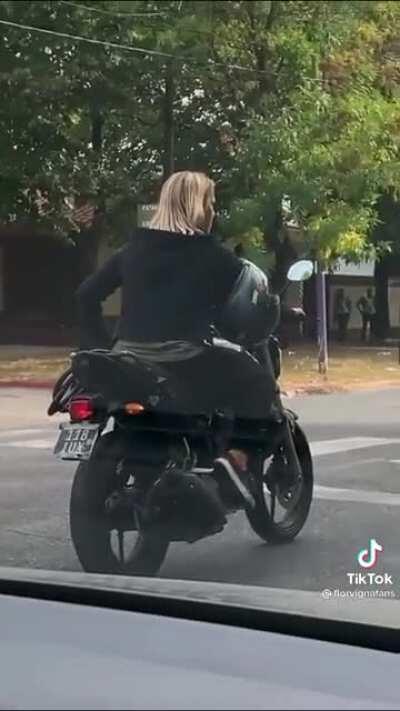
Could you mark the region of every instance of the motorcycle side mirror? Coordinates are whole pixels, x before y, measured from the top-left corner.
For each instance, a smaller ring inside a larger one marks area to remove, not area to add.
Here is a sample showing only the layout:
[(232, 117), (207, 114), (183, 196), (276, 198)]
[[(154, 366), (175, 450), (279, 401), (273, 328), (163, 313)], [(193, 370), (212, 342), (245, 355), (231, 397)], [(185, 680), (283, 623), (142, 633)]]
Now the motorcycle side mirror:
[(314, 269), (312, 261), (308, 260), (299, 260), (292, 265), (289, 270), (287, 274), (287, 279), (292, 282), (302, 282), (308, 280), (312, 276)]

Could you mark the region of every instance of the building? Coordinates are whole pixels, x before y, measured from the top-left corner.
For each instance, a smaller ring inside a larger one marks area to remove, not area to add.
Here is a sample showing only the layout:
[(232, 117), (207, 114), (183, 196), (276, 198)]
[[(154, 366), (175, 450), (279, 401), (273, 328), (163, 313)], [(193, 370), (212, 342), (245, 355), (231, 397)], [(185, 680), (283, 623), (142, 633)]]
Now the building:
[[(353, 306), (349, 324), (349, 332), (358, 332), (361, 328), (361, 317), (357, 308), (357, 303), (368, 287), (375, 288), (374, 274), (375, 270), (375, 263), (371, 261), (361, 263), (357, 265), (339, 262), (335, 270), (327, 278), (327, 289), (328, 319), (329, 331), (334, 332), (336, 327), (334, 320), (334, 306), (335, 292), (340, 287), (344, 288), (346, 294), (351, 300)], [(394, 268), (392, 275), (388, 275), (388, 291), (389, 313), (391, 329), (391, 334), (397, 336), (400, 332), (400, 275), (396, 277)]]
[[(82, 254), (77, 246), (29, 225), (11, 224), (0, 228), (0, 344), (75, 345), (77, 341), (76, 316), (74, 298), (74, 293), (82, 278)], [(333, 318), (333, 305), (336, 288), (343, 287), (353, 304), (349, 328), (354, 334), (361, 329), (361, 319), (355, 304), (368, 286), (374, 286), (374, 264), (370, 262), (357, 265), (347, 265), (341, 261), (333, 272), (326, 277), (329, 332), (333, 334), (336, 328)], [(300, 306), (302, 301), (307, 314), (306, 335), (313, 338), (315, 334), (315, 279), (304, 284), (304, 295), (301, 285), (291, 285), (286, 294), (287, 306)], [(389, 306), (392, 335), (400, 334), (400, 270), (393, 269), (388, 279)], [(104, 302), (104, 315), (112, 330), (120, 312), (121, 299), (119, 289)], [(93, 221), (93, 211), (81, 205), (74, 216), (89, 228)], [(97, 266), (102, 265), (115, 249), (104, 240), (100, 245), (97, 257)], [(154, 209), (152, 204), (138, 209), (138, 223), (144, 225), (148, 224)], [(264, 268), (268, 268), (268, 255), (251, 253), (247, 256), (260, 264)], [(292, 329), (294, 339), (299, 338), (299, 329)]]
[(12, 224), (0, 228), (0, 344), (40, 344), (69, 345), (74, 339), (72, 297), (79, 277), (76, 251), (65, 242), (27, 225)]
[(361, 329), (361, 318), (356, 305), (358, 300), (365, 292), (367, 288), (374, 286), (374, 262), (364, 262), (358, 265), (350, 264), (340, 261), (335, 269), (327, 278), (327, 290), (328, 326), (330, 332), (335, 331), (336, 327), (334, 320), (334, 302), (337, 289), (342, 288), (345, 290), (345, 294), (350, 298), (353, 306), (349, 323), (349, 331), (356, 331)]

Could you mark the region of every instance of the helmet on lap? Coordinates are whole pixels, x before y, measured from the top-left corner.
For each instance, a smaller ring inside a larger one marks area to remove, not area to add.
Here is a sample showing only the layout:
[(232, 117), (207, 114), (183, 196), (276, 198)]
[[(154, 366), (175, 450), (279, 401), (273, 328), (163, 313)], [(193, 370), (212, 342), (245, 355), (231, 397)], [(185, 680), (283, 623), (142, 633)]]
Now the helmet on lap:
[(268, 278), (260, 268), (248, 260), (242, 259), (243, 267), (228, 299), (220, 314), (216, 326), (223, 336), (228, 339), (243, 345), (256, 344), (268, 337), (278, 325), (280, 317), (280, 301), (278, 296), (270, 294), (268, 290)]

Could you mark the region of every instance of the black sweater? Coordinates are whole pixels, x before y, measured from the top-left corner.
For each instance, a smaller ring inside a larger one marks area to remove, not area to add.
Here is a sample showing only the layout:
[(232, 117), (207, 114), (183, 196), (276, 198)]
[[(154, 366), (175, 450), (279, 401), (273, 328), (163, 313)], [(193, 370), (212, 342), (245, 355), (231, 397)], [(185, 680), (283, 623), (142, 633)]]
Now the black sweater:
[(122, 304), (121, 315), (115, 336), (120, 339), (137, 342), (159, 342), (173, 340), (197, 341), (208, 336), (210, 327), (233, 287), (235, 281), (241, 270), (241, 262), (236, 256), (221, 246), (213, 235), (190, 236), (150, 229), (139, 229), (133, 234), (129, 243), (109, 259), (99, 271), (85, 280), (78, 290), (77, 294), (82, 348), (111, 347), (110, 339), (103, 320), (101, 303), (120, 286), (122, 287)]

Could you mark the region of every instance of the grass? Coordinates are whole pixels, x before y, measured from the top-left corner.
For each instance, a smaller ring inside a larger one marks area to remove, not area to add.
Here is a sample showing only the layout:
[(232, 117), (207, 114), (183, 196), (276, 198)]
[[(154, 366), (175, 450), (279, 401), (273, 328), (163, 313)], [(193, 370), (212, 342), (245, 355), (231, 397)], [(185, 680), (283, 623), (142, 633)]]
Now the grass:
[(371, 387), (400, 386), (400, 366), (397, 348), (384, 348), (365, 349), (358, 347), (345, 347), (335, 346), (331, 347), (329, 355), (329, 367), (327, 376), (320, 375), (318, 371), (318, 355), (317, 348), (308, 347), (290, 348), (284, 352), (283, 359), (282, 382), (283, 389), (290, 390), (301, 390), (305, 389), (319, 391), (358, 389)]
[[(283, 391), (298, 391), (327, 392), (334, 390), (361, 389), (371, 387), (400, 386), (400, 367), (397, 348), (381, 348), (367, 349), (352, 347), (331, 346), (329, 357), (329, 370), (326, 378), (318, 373), (317, 350), (315, 346), (308, 345), (290, 348), (283, 353), (283, 364), (281, 382)], [(54, 382), (69, 365), (69, 349), (29, 349), (6, 347), (0, 347), (0, 381), (37, 382)]]
[(14, 349), (0, 347), (0, 381), (10, 381), (51, 382), (55, 381), (64, 370), (68, 367), (69, 363), (68, 351), (64, 349), (52, 349), (50, 353), (44, 349), (39, 354), (35, 353), (35, 349), (27, 349), (28, 355), (23, 355), (23, 349)]

